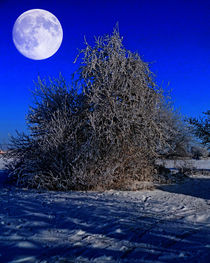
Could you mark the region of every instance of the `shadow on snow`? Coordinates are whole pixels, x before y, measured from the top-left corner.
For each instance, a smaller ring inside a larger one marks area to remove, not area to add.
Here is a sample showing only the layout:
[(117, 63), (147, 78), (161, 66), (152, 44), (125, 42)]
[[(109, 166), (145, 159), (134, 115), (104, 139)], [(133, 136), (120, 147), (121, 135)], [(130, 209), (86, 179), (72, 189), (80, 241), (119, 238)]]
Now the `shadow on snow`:
[[(187, 181), (187, 182), (181, 184), (165, 185), (158, 187), (161, 190), (166, 191), (171, 193), (182, 194), (191, 196), (208, 200), (210, 200), (210, 175), (209, 177), (203, 178), (189, 178)], [(187, 183), (188, 185), (190, 182), (190, 187), (187, 187)]]
[[(168, 219), (161, 213), (150, 213), (144, 210), (144, 203), (128, 200), (122, 196), (121, 197), (110, 194), (91, 192), (93, 193), (75, 192), (52, 192), (18, 189), (12, 186), (8, 187), (4, 182), (3, 173), (1, 173), (0, 214), (0, 262), (2, 263), (25, 258), (28, 261), (13, 261), (17, 262), (50, 262), (60, 262), (58, 261), (53, 261), (53, 257), (60, 256), (70, 260), (65, 262), (79, 262), (75, 258), (81, 256), (86, 262), (90, 262), (95, 259), (100, 262), (192, 262), (205, 262), (210, 255), (208, 244), (210, 243), (210, 228), (195, 224), (191, 225), (186, 223), (179, 219), (175, 220)], [(192, 195), (192, 193), (185, 193), (184, 188), (178, 191), (174, 186), (168, 186), (163, 190), (171, 192), (188, 194)], [(103, 257), (107, 258), (107, 261), (102, 260)]]

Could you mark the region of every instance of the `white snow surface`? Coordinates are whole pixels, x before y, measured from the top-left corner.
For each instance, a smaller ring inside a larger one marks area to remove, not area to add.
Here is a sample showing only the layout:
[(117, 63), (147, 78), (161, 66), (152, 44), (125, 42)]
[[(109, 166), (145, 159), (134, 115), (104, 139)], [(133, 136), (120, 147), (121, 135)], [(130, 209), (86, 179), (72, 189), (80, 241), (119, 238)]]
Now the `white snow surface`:
[(158, 164), (162, 164), (167, 168), (172, 168), (186, 167), (204, 170), (210, 170), (210, 158), (206, 159), (196, 160), (195, 159), (181, 160), (158, 160), (157, 162)]
[(180, 185), (163, 185), (152, 191), (129, 191), (81, 192), (53, 192), (22, 189), (4, 183), (5, 173), (1, 169), (0, 174), (0, 263), (10, 263), (35, 262), (39, 263), (90, 262), (97, 262), (101, 263), (108, 262), (149, 262), (173, 262), (208, 263), (210, 259), (210, 177), (201, 175), (193, 176)]

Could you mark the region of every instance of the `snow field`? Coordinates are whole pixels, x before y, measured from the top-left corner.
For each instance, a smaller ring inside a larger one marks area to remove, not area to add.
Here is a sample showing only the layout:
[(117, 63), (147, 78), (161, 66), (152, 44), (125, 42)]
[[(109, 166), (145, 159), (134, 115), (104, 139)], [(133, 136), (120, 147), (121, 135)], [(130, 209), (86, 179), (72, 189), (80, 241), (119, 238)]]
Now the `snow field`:
[[(210, 177), (201, 175), (189, 178), (181, 185), (163, 185), (153, 191), (119, 191), (91, 192), (51, 192), (22, 189), (6, 185), (0, 179), (0, 263), (34, 262), (45, 263), (49, 262), (55, 263), (74, 262), (78, 263), (87, 262), (127, 262), (182, 262), (201, 263), (210, 262)], [(5, 178), (2, 170), (0, 177)]]

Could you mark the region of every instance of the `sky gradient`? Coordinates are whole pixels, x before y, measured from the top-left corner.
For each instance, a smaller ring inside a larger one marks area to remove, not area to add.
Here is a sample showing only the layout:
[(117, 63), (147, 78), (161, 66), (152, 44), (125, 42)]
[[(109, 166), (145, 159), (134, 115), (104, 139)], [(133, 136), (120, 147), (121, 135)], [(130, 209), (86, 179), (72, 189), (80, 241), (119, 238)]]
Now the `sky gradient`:
[[(1, 20), (0, 27), (0, 144), (8, 142), (8, 134), (14, 134), (16, 129), (20, 131), (26, 131), (25, 117), (32, 102), (31, 91), (39, 74), (41, 78), (58, 77), (60, 71), (68, 82), (71, 75), (79, 65), (73, 62), (78, 53), (78, 49), (84, 48), (84, 35), (91, 45), (93, 41), (93, 37), (111, 33), (115, 23), (119, 22), (120, 33), (124, 38), (123, 42), (125, 47), (130, 50), (139, 53), (144, 61), (151, 62), (151, 70), (155, 73), (157, 82), (165, 88), (169, 82), (175, 107), (180, 109), (182, 114), (188, 116), (197, 116), (210, 107), (210, 0), (172, 0), (168, 1), (144, 0), (64, 0), (17, 0), (0, 0), (0, 16)], [(15, 21), (21, 14), (30, 9), (44, 9), (54, 14), (59, 20), (63, 29), (63, 41), (60, 48), (55, 55), (45, 60), (32, 60), (25, 57), (18, 52), (13, 43), (12, 36), (12, 31)]]

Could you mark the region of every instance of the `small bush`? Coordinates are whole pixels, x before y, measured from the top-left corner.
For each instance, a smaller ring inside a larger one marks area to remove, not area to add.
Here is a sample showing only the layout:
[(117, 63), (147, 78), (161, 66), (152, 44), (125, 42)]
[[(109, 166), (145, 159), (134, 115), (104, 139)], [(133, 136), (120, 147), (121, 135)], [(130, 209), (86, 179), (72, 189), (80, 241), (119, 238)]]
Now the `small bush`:
[(193, 146), (191, 149), (192, 156), (194, 159), (207, 158), (209, 154), (209, 152), (206, 148), (199, 146)]
[(190, 118), (186, 120), (189, 124), (191, 127), (192, 131), (196, 137), (200, 139), (202, 144), (209, 150), (210, 148), (210, 110), (205, 111), (207, 112), (203, 112), (203, 116), (197, 119), (198, 118)]

